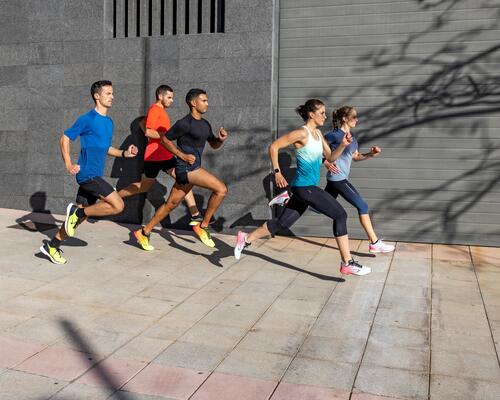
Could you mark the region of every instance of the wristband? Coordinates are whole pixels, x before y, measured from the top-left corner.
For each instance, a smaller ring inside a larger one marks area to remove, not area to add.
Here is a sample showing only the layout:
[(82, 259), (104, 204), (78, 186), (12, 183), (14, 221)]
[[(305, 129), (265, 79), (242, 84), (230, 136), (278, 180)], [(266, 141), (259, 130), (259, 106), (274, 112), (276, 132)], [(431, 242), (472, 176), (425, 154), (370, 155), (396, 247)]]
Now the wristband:
[(122, 150), (122, 158), (125, 158), (125, 154), (126, 150)]

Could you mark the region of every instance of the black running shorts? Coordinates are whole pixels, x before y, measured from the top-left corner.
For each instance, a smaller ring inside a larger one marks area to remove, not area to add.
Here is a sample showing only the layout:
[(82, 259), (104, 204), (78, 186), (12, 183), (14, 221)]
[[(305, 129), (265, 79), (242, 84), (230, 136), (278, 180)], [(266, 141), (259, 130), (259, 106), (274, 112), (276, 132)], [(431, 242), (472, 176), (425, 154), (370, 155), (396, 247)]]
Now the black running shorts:
[(161, 161), (144, 161), (144, 175), (148, 178), (155, 179), (161, 170), (166, 173), (171, 169), (175, 167), (175, 157), (170, 158), (172, 159)]
[(80, 184), (79, 187), (76, 198), (76, 203), (80, 205), (87, 206), (92, 205), (96, 203), (98, 199), (106, 197), (116, 190), (113, 187), (103, 179), (100, 177), (96, 177), (91, 179)]

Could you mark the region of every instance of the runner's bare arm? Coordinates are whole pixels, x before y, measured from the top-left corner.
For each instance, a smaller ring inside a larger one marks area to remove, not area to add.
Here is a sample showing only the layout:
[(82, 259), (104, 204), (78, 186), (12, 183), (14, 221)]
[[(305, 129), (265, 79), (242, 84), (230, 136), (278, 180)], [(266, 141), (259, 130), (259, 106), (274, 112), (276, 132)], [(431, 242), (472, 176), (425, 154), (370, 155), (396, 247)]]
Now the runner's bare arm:
[(345, 134), (341, 142), (337, 148), (333, 151), (330, 151), (330, 153), (329, 157), (325, 157), (329, 162), (333, 162), (338, 159), (346, 147), (351, 143), (353, 139), (351, 134)]
[(221, 127), (218, 132), (218, 137), (214, 140), (209, 141), (210, 146), (214, 149), (216, 149), (220, 148), (225, 140), (227, 139), (228, 135), (227, 131), (222, 127)]
[(77, 164), (73, 164), (71, 160), (70, 145), (70, 139), (66, 135), (62, 134), (59, 141), (61, 154), (66, 168), (67, 172), (75, 176), (80, 170), (80, 166)]
[(192, 165), (196, 160), (195, 156), (191, 154), (186, 154), (181, 151), (171, 140), (167, 139), (165, 134), (161, 134), (161, 144), (170, 152), (175, 156), (189, 164)]
[(130, 145), (127, 150), (123, 150), (112, 147), (113, 146), (109, 147), (107, 154), (111, 156), (121, 158), (119, 157), (131, 158), (135, 157), (137, 155), (138, 151), (137, 147), (134, 145)]
[(281, 188), (287, 187), (288, 183), (281, 172), (279, 165), (278, 158), (278, 154), (280, 149), (285, 148), (291, 145), (298, 145), (302, 146), (305, 144), (304, 142), (307, 137), (307, 134), (305, 130), (301, 128), (290, 132), (282, 136), (276, 140), (269, 146), (268, 150), (272, 165), (273, 171), (275, 171), (275, 177), (276, 185)]
[(373, 146), (368, 153), (361, 153), (357, 150), (353, 153), (353, 157), (352, 157), (354, 161), (362, 161), (376, 156), (380, 154), (381, 152), (381, 148), (377, 146)]

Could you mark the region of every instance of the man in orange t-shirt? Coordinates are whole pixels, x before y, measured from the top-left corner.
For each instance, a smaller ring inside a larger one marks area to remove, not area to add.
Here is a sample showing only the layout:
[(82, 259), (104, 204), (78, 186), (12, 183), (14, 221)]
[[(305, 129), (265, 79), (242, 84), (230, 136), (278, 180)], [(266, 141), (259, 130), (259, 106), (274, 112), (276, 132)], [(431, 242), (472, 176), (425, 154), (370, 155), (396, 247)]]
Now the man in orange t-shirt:
[[(144, 173), (140, 182), (134, 182), (117, 193), (123, 198), (149, 191), (161, 170), (175, 178), (175, 157), (161, 143), (160, 134), (167, 132), (170, 128), (170, 119), (166, 111), (172, 104), (174, 99), (173, 89), (167, 85), (161, 85), (156, 90), (156, 102), (151, 105), (148, 111), (145, 124), (145, 134), (148, 138), (149, 142), (146, 148), (144, 156)], [(194, 225), (203, 220), (203, 217), (197, 208), (193, 193), (190, 191), (186, 196), (185, 201), (191, 215), (190, 225)]]

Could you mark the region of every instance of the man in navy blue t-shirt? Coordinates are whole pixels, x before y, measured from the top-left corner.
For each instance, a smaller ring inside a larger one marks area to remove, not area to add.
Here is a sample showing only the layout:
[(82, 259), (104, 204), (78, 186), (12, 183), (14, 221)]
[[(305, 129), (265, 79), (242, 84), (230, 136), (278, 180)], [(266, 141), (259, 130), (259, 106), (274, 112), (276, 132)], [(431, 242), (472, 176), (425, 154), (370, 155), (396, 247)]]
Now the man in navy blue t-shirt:
[[(122, 199), (111, 185), (102, 178), (104, 172), (106, 156), (133, 158), (137, 153), (137, 147), (131, 144), (126, 151), (112, 147), (113, 121), (107, 115), (108, 110), (113, 104), (113, 90), (111, 81), (101, 80), (91, 85), (91, 95), (95, 104), (95, 108), (80, 116), (72, 126), (64, 132), (60, 139), (60, 148), (66, 169), (70, 174), (75, 175), (79, 187), (76, 198), (76, 204), (70, 203), (67, 208), (65, 223), (51, 241), (42, 245), (39, 249), (53, 262), (59, 264), (66, 264), (66, 259), (62, 256), (60, 248), (61, 242), (67, 237), (73, 237), (77, 226), (88, 217), (105, 216), (119, 214), (125, 206)], [(77, 164), (72, 163), (70, 151), (70, 143), (80, 137), (81, 150)]]
[[(213, 248), (215, 244), (212, 239), (208, 226), (212, 217), (224, 199), (227, 192), (227, 187), (219, 178), (202, 167), (202, 155), (207, 141), (214, 150), (220, 148), (229, 135), (222, 126), (217, 132), (217, 136), (213, 133), (210, 123), (202, 117), (208, 111), (208, 95), (203, 89), (193, 88), (186, 94), (186, 102), (190, 110), (189, 114), (179, 120), (161, 137), (162, 143), (166, 149), (176, 156), (175, 172), (176, 180), (165, 203), (158, 208), (154, 216), (146, 226), (134, 232), (140, 246), (145, 250), (149, 251), (155, 249), (149, 242), (151, 233), (156, 224), (160, 223), (165, 217), (183, 201), (187, 193), (195, 186), (201, 187), (212, 191), (203, 220), (200, 224), (193, 226), (193, 230), (204, 244)], [(177, 140), (177, 146), (170, 141)]]

